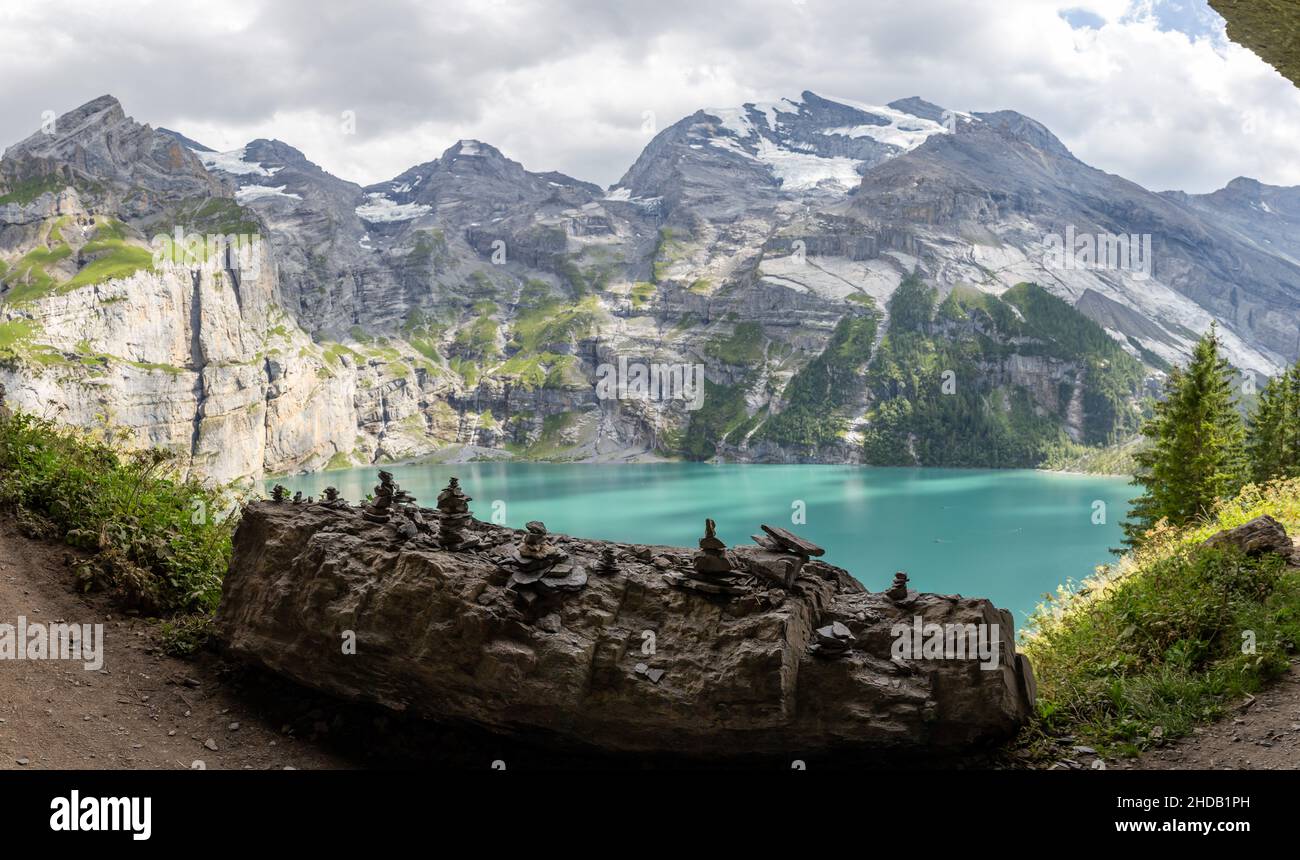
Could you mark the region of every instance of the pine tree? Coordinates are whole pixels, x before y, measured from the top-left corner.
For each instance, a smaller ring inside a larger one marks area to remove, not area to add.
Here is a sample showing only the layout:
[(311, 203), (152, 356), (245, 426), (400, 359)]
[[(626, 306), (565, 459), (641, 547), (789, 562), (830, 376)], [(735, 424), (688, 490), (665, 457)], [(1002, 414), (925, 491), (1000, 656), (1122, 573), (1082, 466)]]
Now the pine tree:
[(1153, 417), (1144, 424), (1142, 431), (1154, 445), (1136, 456), (1138, 471), (1134, 481), (1144, 487), (1145, 492), (1134, 501), (1129, 521), (1124, 523), (1125, 543), (1131, 546), (1140, 542), (1145, 532), (1165, 517), (1174, 525), (1183, 525), (1211, 511), (1217, 499), (1236, 494), (1247, 474), (1243, 425), (1233, 401), (1233, 370), (1220, 353), (1216, 328), (1212, 328), (1196, 345), (1188, 367), (1172, 370), (1166, 382), (1164, 399), (1155, 405)]
[(1300, 361), (1287, 372), (1271, 379), (1261, 392), (1258, 404), (1249, 421), (1248, 448), (1252, 479), (1258, 483), (1276, 478), (1300, 476)]

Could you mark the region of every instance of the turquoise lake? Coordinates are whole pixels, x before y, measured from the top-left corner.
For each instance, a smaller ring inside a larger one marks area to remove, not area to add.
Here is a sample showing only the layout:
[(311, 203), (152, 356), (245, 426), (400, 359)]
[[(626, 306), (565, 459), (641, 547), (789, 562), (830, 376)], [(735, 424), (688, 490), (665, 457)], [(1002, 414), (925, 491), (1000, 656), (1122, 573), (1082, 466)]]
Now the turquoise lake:
[[(918, 590), (988, 597), (1022, 621), (1043, 595), (1067, 579), (1079, 580), (1113, 559), (1108, 550), (1120, 544), (1122, 522), (1135, 489), (1123, 478), (1055, 474), (1026, 470), (947, 470), (808, 465), (601, 464), (481, 463), (387, 467), (402, 486), (430, 508), (450, 475), (459, 476), (476, 517), (517, 527), (537, 518), (553, 531), (625, 542), (695, 546), (707, 516), (717, 521), (719, 536), (729, 544), (748, 543), (762, 522), (785, 527), (827, 548), (825, 560), (845, 568), (872, 590), (885, 589), (896, 570), (906, 570)], [(317, 497), (329, 485), (355, 504), (377, 483), (377, 468), (325, 472), (279, 479), (288, 489)], [(791, 522), (797, 501), (803, 503), (806, 523)]]

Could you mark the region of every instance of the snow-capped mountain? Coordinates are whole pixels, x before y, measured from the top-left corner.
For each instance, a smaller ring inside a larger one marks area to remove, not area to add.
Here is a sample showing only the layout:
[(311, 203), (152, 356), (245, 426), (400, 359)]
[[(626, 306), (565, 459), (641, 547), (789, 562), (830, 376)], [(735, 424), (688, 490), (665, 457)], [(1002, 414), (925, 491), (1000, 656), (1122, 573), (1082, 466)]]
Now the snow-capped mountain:
[(854, 190), (867, 170), (892, 157), (915, 148), (932, 135), (948, 132), (962, 117), (915, 99), (880, 107), (824, 98), (806, 91), (799, 98), (767, 103), (749, 103), (737, 108), (705, 109), (685, 118), (658, 134), (621, 180), (609, 192), (610, 199), (653, 201), (720, 195), (716, 202), (719, 216), (746, 206), (768, 206), (781, 197), (834, 197)]
[[(1142, 379), (1178, 361), (1213, 320), (1240, 370), (1267, 374), (1300, 355), (1300, 192), (1241, 179), (1210, 195), (1157, 194), (1081, 163), (1042, 125), (1016, 112), (965, 113), (909, 98), (878, 107), (804, 92), (797, 98), (698, 111), (657, 133), (617, 184), (607, 189), (562, 174), (530, 171), (483, 141), (464, 140), (387, 181), (365, 187), (331, 175), (285, 142), (257, 139), (230, 153), (129, 119), (111, 96), (97, 99), (7, 150), (0, 162), (0, 379), (17, 402), (86, 426), (108, 419), (184, 456), (197, 472), (220, 478), (394, 459), (447, 449), (473, 455), (619, 459), (646, 455), (841, 462), (953, 462), (943, 439), (891, 447), (879, 440), (881, 426), (907, 437), (907, 403), (920, 396), (889, 357), (892, 306), (901, 284), (922, 282), (935, 290), (925, 336), (933, 349), (961, 360), (986, 418), (1023, 433), (1094, 445), (1131, 431)], [(593, 387), (595, 368), (622, 356), (706, 366), (709, 396), (698, 412), (673, 402), (600, 400)], [(209, 254), (187, 272), (150, 263), (151, 239), (178, 230), (207, 235), (257, 234), (267, 257), (256, 273)], [(1146, 268), (1061, 265), (1051, 252), (1066, 236), (1149, 237)], [(993, 465), (1032, 464), (1034, 455), (989, 445)]]

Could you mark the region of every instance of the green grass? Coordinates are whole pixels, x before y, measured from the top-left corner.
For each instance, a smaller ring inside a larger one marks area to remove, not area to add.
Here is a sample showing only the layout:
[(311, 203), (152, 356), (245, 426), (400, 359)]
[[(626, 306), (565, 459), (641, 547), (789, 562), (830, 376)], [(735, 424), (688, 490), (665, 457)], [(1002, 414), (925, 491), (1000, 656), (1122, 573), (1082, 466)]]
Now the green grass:
[(62, 238), (62, 227), (67, 218), (53, 220), (47, 234), (47, 241), (55, 244), (34, 248), (0, 275), (9, 288), (5, 295), (5, 302), (15, 305), (33, 301), (54, 293), (64, 293), (83, 287), (123, 278), (152, 267), (153, 255), (150, 249), (128, 243), (126, 226), (115, 219), (99, 219), (94, 236), (78, 252), (78, 258), (87, 261), (70, 279), (60, 280), (49, 270), (72, 257), (73, 250)]
[(448, 243), (442, 230), (419, 230), (414, 233), (415, 240), (406, 259), (408, 265), (426, 269), (438, 270), (445, 267), (449, 258)]
[(231, 198), (192, 198), (184, 200), (151, 226), (149, 235), (173, 235), (177, 226), (181, 226), (186, 233), (232, 235), (259, 235), (262, 229), (254, 211), (242, 206)]
[[(581, 386), (584, 382), (577, 374), (575, 357), (555, 350), (583, 340), (594, 331), (600, 310), (599, 301), (595, 296), (587, 296), (574, 303), (550, 294), (547, 285), (541, 282), (533, 282), (526, 286), (520, 298), (516, 318), (511, 326), (507, 346), (508, 358), (498, 366), (480, 366), (478, 370), (496, 376), (511, 378), (519, 385), (528, 389), (541, 387), (558, 388)], [(493, 351), (486, 358), (496, 358)]]
[(38, 330), (37, 324), (29, 320), (21, 319), (9, 320), (11, 321), (0, 322), (0, 358), (8, 352), (14, 352), (31, 341)]
[(322, 356), (328, 366), (334, 368), (338, 367), (341, 363), (341, 357), (346, 355), (357, 365), (364, 363), (364, 359), (359, 353), (343, 344), (335, 343), (330, 343), (322, 347)]
[(657, 288), (655, 284), (647, 282), (637, 282), (633, 286), (630, 292), (631, 301), (634, 308), (640, 309), (646, 306), (655, 295)]
[(453, 372), (460, 376), (467, 387), (476, 387), (481, 375), (481, 369), (475, 361), (457, 356), (448, 359), (448, 365)]
[(58, 286), (58, 280), (48, 272), (48, 268), (70, 257), (72, 249), (64, 243), (53, 248), (43, 247), (35, 248), (28, 252), (8, 269), (4, 276), (4, 282), (10, 286), (5, 295), (5, 301), (10, 304), (20, 304), (40, 298), (53, 292)]
[(579, 341), (591, 335), (597, 323), (600, 305), (596, 297), (588, 296), (575, 303), (569, 303), (557, 298), (548, 297), (532, 297), (528, 306), (522, 303), (511, 330), (511, 340), (513, 347), (526, 352), (538, 352), (552, 346), (565, 345)]
[(421, 310), (415, 309), (408, 314), (402, 328), (402, 335), (412, 348), (435, 365), (439, 365), (442, 361), (439, 346), (446, 328)]
[(492, 371), (493, 376), (512, 378), (520, 388), (529, 390), (541, 387), (552, 388), (562, 388), (571, 385), (583, 385), (581, 378), (576, 376), (576, 360), (573, 356), (546, 352), (536, 354), (520, 352), (516, 354)]
[(9, 187), (4, 194), (0, 196), (0, 206), (11, 204), (25, 205), (33, 201), (45, 193), (57, 193), (68, 184), (63, 178), (56, 174), (50, 174), (43, 176), (30, 178), (17, 183)]
[(549, 459), (558, 458), (573, 447), (563, 440), (562, 434), (577, 424), (583, 415), (579, 412), (564, 412), (544, 416), (542, 431), (537, 440), (527, 449), (528, 457), (539, 459)]
[(61, 293), (83, 287), (125, 278), (152, 266), (152, 254), (149, 250), (114, 239), (89, 242), (82, 250), (82, 254), (93, 253), (98, 255), (86, 265), (71, 279), (58, 288)]
[(56, 245), (64, 243), (62, 233), (62, 229), (71, 222), (71, 216), (62, 216), (55, 219), (49, 224), (49, 228), (45, 240), (47, 244), (53, 243)]
[(14, 365), (21, 361), (46, 367), (68, 364), (68, 359), (58, 350), (51, 346), (35, 342), (41, 328), (38, 323), (25, 319), (16, 319), (0, 323), (0, 364)]
[(736, 324), (728, 337), (712, 341), (705, 345), (704, 351), (707, 356), (729, 365), (747, 367), (755, 367), (763, 361), (766, 339), (762, 327), (758, 322), (747, 321)]
[(351, 468), (355, 465), (351, 454), (347, 452), (338, 451), (333, 454), (324, 468), (327, 471)]
[(138, 369), (152, 372), (153, 371), (164, 372), (174, 376), (184, 373), (184, 369), (173, 365), (162, 363), (133, 361), (131, 360), (122, 360), (127, 364)]
[(481, 316), (458, 331), (453, 341), (455, 346), (471, 358), (484, 359), (492, 358), (500, 354), (496, 340), (499, 324), (493, 317)]
[(77, 565), (77, 576), (85, 588), (107, 588), (131, 606), (150, 613), (211, 612), (220, 599), (221, 581), (230, 557), (234, 516), (218, 522), (225, 506), (219, 492), (177, 477), (168, 455), (155, 449), (123, 454), (119, 447), (33, 416), (19, 413), (0, 419), (0, 508), (14, 515), (28, 534), (63, 541), (90, 553), (87, 560)]
[[(1159, 739), (1187, 734), (1197, 723), (1213, 719), (1287, 669), (1300, 637), (1300, 574), (1273, 555), (1251, 560), (1234, 551), (1200, 547), (1207, 536), (1266, 513), (1280, 520), (1293, 536), (1300, 532), (1300, 479), (1248, 487), (1235, 499), (1222, 504), (1210, 520), (1185, 529), (1157, 528), (1140, 549), (1082, 582), (1063, 585), (1033, 612), (1021, 646), (1032, 662), (1038, 682), (1038, 720), (1029, 735), (1070, 733), (1119, 754), (1134, 753)], [(1253, 637), (1253, 651), (1246, 648), (1246, 633)]]
[(666, 226), (660, 228), (652, 260), (653, 279), (656, 285), (661, 281), (670, 267), (676, 262), (684, 258), (688, 247), (685, 242), (678, 238), (673, 228)]
[(580, 266), (578, 256), (568, 254), (559, 256), (556, 262), (558, 271), (569, 285), (573, 296), (579, 298), (606, 290), (610, 281), (619, 269), (617, 263), (609, 260), (602, 260), (591, 266)]

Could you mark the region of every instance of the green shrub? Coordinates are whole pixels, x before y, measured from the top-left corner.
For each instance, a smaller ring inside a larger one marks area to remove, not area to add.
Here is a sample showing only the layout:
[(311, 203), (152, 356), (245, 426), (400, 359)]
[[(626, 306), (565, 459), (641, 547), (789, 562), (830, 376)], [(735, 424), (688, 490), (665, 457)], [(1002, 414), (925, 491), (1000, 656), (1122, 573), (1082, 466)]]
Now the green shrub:
[(66, 429), (30, 415), (18, 413), (0, 420), (0, 507), (11, 511), (29, 535), (60, 540), (91, 553), (78, 567), (78, 578), (86, 588), (108, 588), (142, 611), (160, 613), (214, 610), (220, 598), (221, 581), (229, 561), (235, 517), (220, 516), (229, 504), (222, 492), (176, 476), (167, 453), (155, 449), (125, 453), (81, 431)]
[(1053, 732), (1068, 732), (1122, 752), (1134, 752), (1156, 737), (1172, 738), (1187, 732), (1197, 723), (1220, 716), (1227, 707), (1286, 670), (1300, 636), (1300, 573), (1274, 554), (1250, 559), (1231, 549), (1208, 549), (1200, 544), (1211, 534), (1266, 513), (1275, 517), (1294, 535), (1300, 526), (1300, 479), (1263, 486), (1248, 486), (1237, 498), (1222, 504), (1211, 519), (1182, 530), (1162, 524), (1150, 533), (1142, 548), (1083, 582), (1063, 586), (1032, 614), (1022, 650), (1031, 658), (1038, 681), (1040, 728)]
[(213, 631), (213, 615), (201, 612), (178, 616), (162, 622), (159, 632), (161, 646), (165, 652), (173, 656), (184, 657), (189, 656), (205, 647), (211, 638)]

